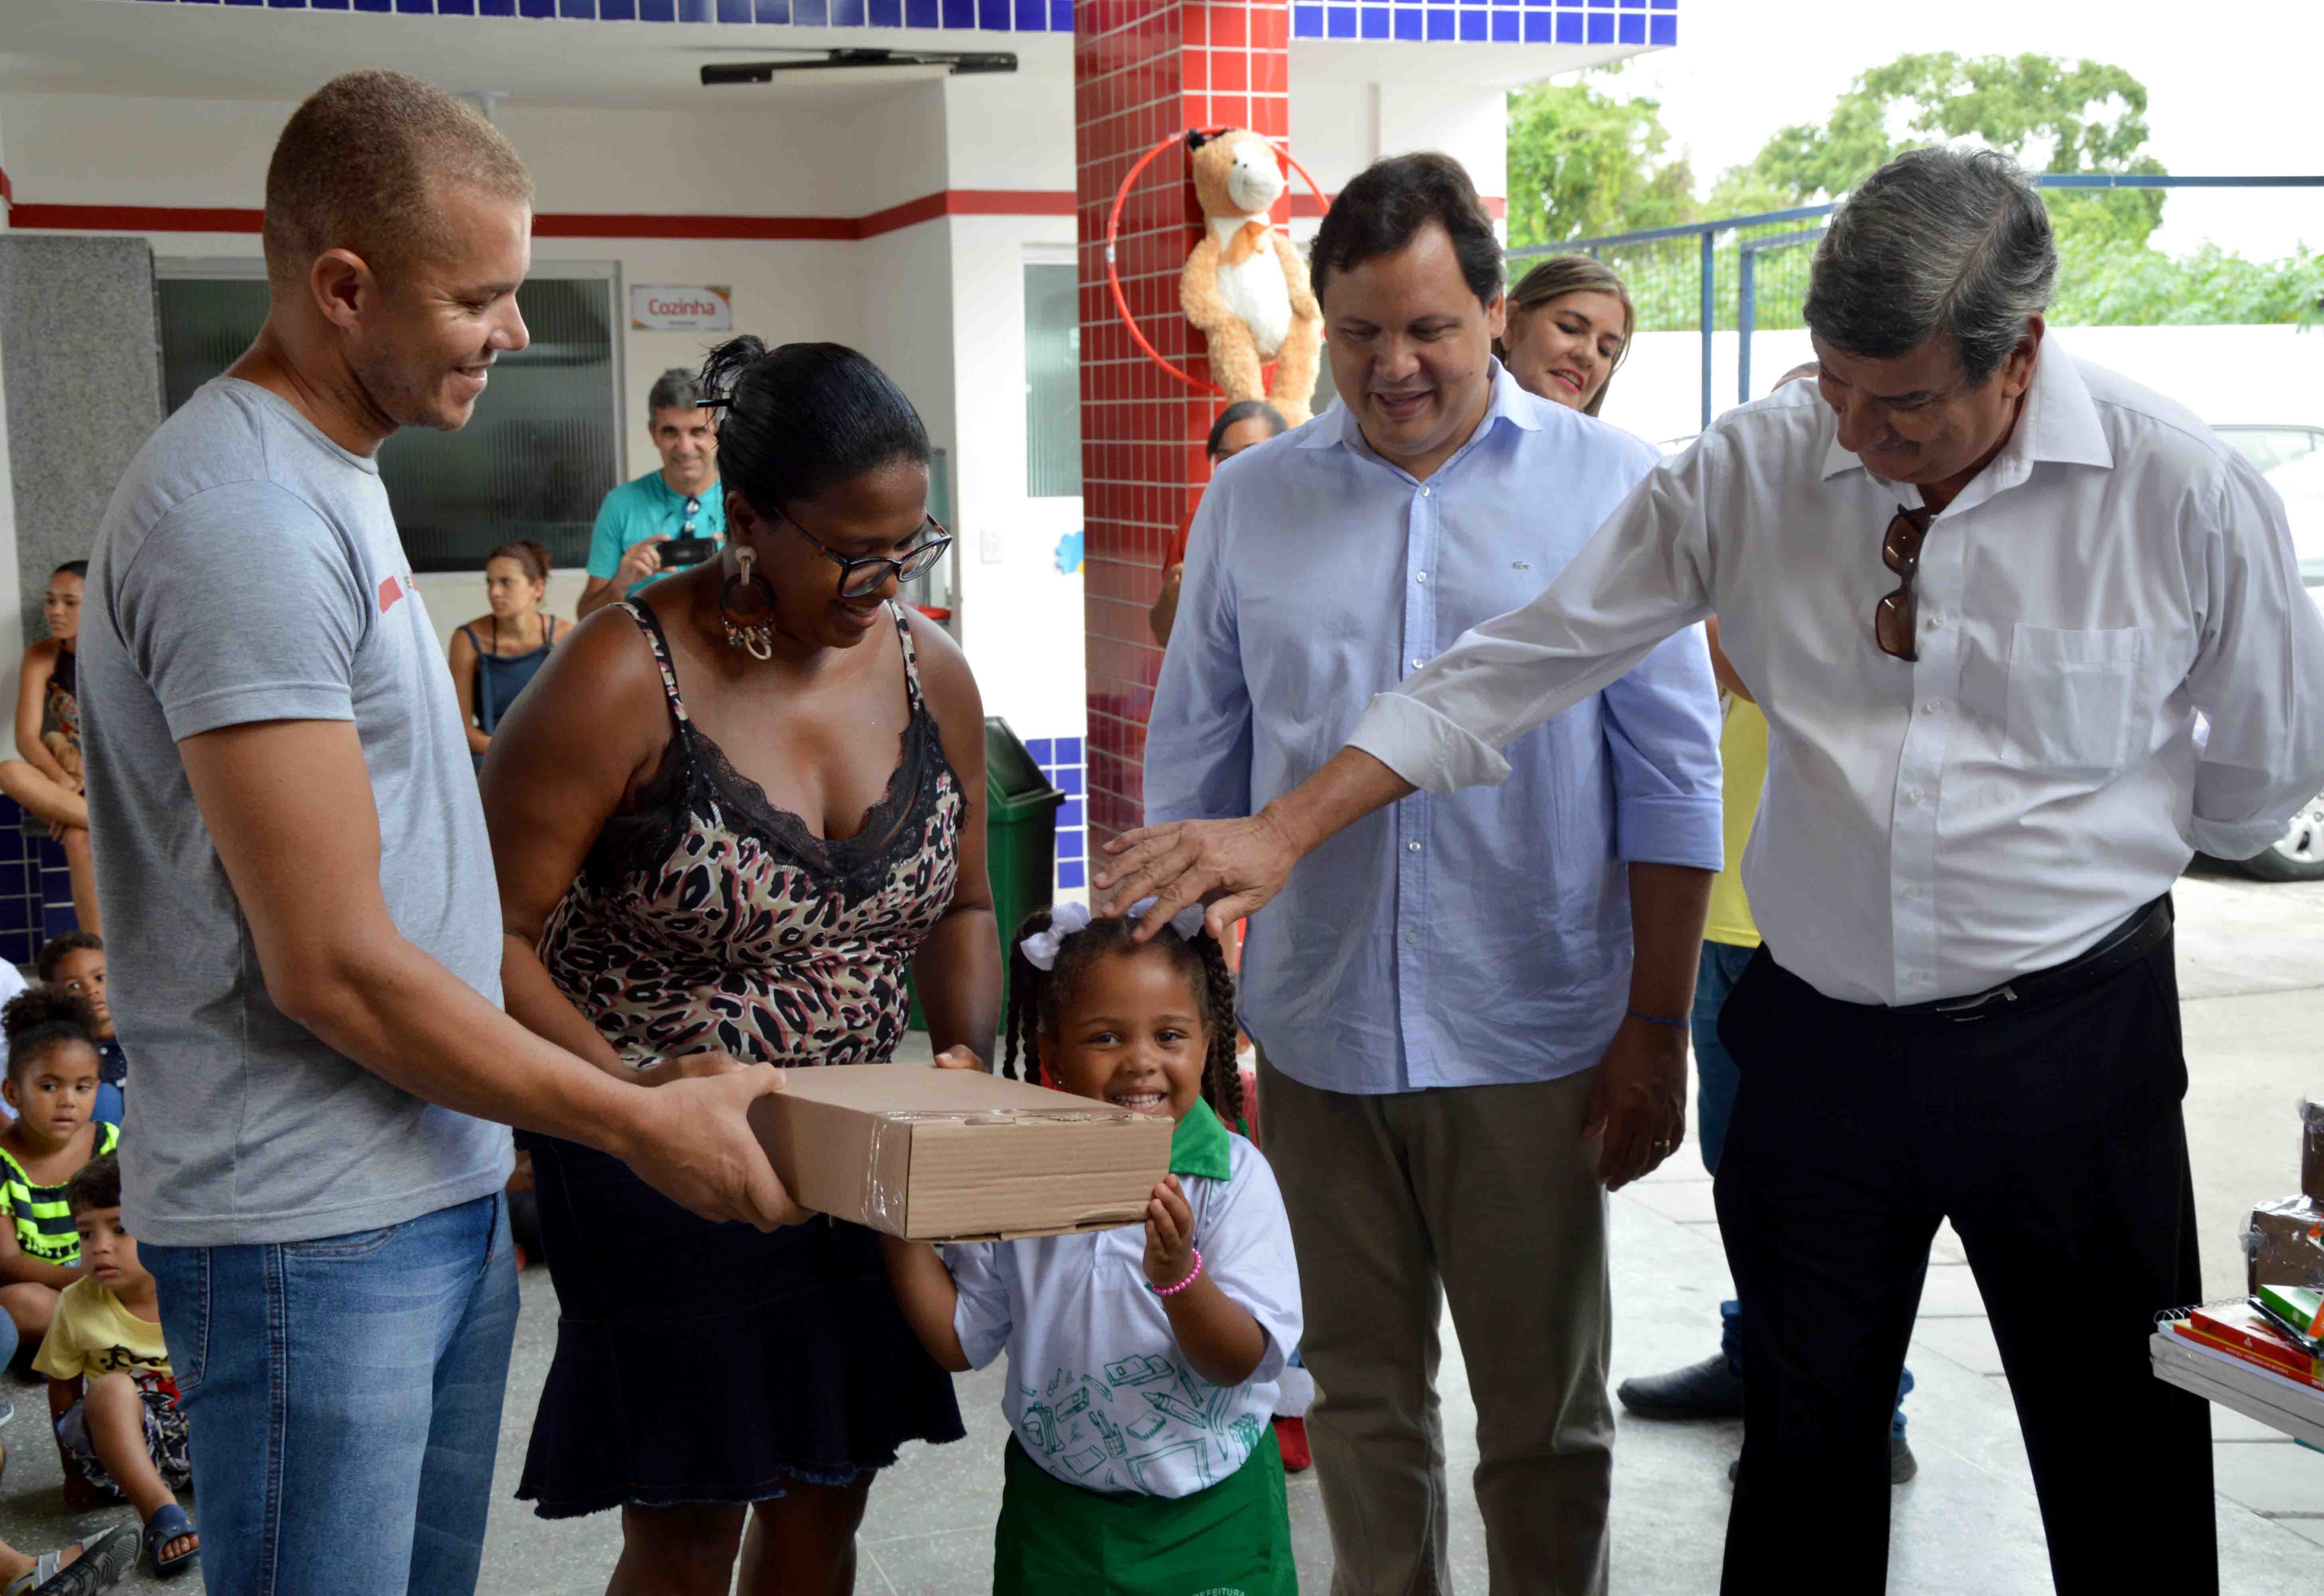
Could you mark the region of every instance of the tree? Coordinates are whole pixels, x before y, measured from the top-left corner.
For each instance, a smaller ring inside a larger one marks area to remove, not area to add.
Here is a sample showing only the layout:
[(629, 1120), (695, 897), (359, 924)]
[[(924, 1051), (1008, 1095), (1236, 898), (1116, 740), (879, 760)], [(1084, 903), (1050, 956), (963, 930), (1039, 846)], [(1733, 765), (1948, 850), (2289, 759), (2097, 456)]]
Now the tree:
[(2062, 251), (2050, 318), (2057, 325), (2155, 325), (2312, 323), (2324, 314), (2324, 254), (2301, 247), (2283, 261), (2258, 263), (2209, 243), (2177, 259), (2145, 245), (2111, 239)]
[[(1861, 74), (1822, 126), (1800, 124), (1780, 128), (1749, 165), (1724, 175), (1718, 198), (1783, 194), (1803, 205), (1838, 197), (1903, 151), (1941, 140), (1973, 140), (2004, 152), (2032, 169), (2051, 173), (2162, 173), (2163, 167), (2143, 151), (2148, 135), (2146, 88), (2125, 69), (2107, 64), (2027, 54), (1964, 58), (1950, 51), (1907, 55)], [(2062, 244), (2111, 239), (2143, 245), (2161, 217), (2162, 190), (2135, 189), (2046, 193)]]
[(1511, 94), (1508, 104), (1508, 239), (1513, 246), (1538, 245), (1674, 225), (1696, 218), (1693, 173), (1684, 158), (1664, 159), (1670, 137), (1661, 123), (1659, 101), (1646, 97), (1618, 99), (1580, 78), (1537, 84)]

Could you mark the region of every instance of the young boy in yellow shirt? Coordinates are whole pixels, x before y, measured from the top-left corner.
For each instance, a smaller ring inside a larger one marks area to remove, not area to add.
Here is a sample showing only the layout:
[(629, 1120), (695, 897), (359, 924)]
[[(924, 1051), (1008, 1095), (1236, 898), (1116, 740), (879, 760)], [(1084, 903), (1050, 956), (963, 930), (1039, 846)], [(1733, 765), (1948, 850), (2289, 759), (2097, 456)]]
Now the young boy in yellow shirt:
[(64, 1289), (33, 1367), (50, 1379), (50, 1404), (69, 1491), (76, 1481), (98, 1497), (128, 1499), (143, 1522), (143, 1551), (155, 1574), (165, 1578), (185, 1573), (198, 1555), (198, 1536), (174, 1493), (191, 1482), (188, 1428), (159, 1319), (155, 1280), (140, 1264), (136, 1241), (122, 1229), (120, 1179), (116, 1158), (107, 1155), (90, 1161), (69, 1181), (65, 1193), (79, 1238), (84, 1278)]

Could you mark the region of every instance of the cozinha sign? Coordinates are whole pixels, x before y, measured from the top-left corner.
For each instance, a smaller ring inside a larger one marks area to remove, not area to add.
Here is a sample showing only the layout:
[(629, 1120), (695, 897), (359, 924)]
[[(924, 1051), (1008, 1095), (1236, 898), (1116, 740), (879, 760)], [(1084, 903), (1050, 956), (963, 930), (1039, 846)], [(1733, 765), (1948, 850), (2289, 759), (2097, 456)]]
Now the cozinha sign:
[(631, 290), (632, 326), (633, 330), (674, 331), (729, 331), (733, 327), (732, 287), (720, 285), (681, 286), (634, 284)]

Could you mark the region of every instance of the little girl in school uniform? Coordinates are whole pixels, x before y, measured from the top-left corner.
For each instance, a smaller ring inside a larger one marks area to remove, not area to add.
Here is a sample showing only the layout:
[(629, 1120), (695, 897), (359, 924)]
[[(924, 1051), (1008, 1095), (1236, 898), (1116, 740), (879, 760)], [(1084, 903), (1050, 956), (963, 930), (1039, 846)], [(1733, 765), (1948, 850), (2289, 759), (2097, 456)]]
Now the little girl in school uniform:
[(942, 1249), (882, 1238), (903, 1314), (935, 1360), (955, 1372), (983, 1367), (1006, 1348), (1010, 1377), (1002, 1408), (1011, 1430), (992, 1583), (996, 1594), (1296, 1596), (1281, 1459), (1269, 1418), (1303, 1324), (1288, 1222), (1271, 1170), (1250, 1143), (1227, 1128), (1241, 1112), (1231, 978), (1195, 907), (1142, 946), (1130, 938), (1131, 920), (1098, 920), (1070, 904), (1028, 918), (1013, 948), (1004, 1071), (1014, 1075), (1019, 1058), (1049, 1086), (1176, 1121), (1167, 1176), (1152, 1192), (1144, 1227)]

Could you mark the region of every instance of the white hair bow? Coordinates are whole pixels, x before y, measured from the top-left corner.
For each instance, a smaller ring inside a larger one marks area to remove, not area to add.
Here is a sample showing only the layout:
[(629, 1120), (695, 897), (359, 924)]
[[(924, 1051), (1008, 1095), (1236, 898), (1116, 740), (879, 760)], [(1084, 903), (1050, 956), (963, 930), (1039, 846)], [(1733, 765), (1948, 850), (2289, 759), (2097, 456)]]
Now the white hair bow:
[[(1048, 928), (1022, 939), (1019, 947), (1031, 965), (1046, 973), (1053, 970), (1064, 940), (1089, 927), (1094, 918), (1088, 906), (1079, 903), (1066, 903), (1053, 909)], [(1204, 909), (1200, 903), (1186, 906), (1171, 918), (1170, 926), (1183, 939), (1192, 940), (1204, 928)], [(1150, 896), (1131, 905), (1125, 918), (1141, 919), (1158, 901)]]

